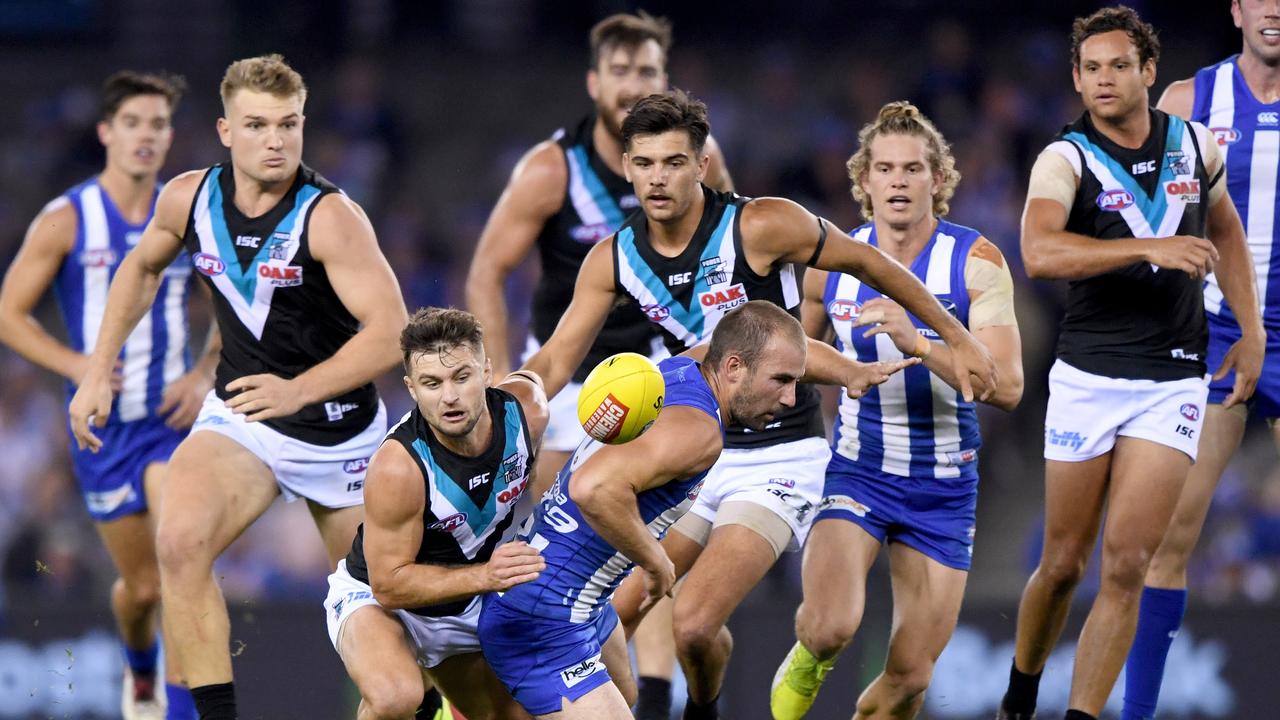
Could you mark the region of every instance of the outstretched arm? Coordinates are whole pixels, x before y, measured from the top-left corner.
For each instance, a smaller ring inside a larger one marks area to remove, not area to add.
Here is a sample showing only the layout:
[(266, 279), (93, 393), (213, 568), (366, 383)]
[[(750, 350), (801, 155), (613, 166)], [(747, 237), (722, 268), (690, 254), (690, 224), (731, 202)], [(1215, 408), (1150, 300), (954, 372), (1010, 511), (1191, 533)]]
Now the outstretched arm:
[(558, 212), (565, 199), (567, 171), (562, 151), (555, 142), (546, 141), (533, 148), (517, 164), (505, 189), (493, 209), (481, 235), (473, 256), (466, 284), (466, 305), (484, 327), (486, 352), (493, 365), (494, 377), (505, 377), (511, 367), (511, 356), (508, 344), (507, 306), (505, 296), (505, 281), (531, 252), (546, 222)]
[(227, 402), (227, 406), (251, 422), (295, 414), (305, 406), (324, 401), (369, 382), (399, 362), (398, 337), (407, 321), (407, 314), (396, 278), (377, 244), (372, 226), (360, 207), (341, 193), (330, 193), (318, 202), (311, 219), (310, 249), (314, 258), (323, 264), (330, 283), (342, 304), (361, 325), (359, 331), (342, 345), (334, 355), (290, 380), (269, 374), (245, 376), (228, 383), (227, 390), (235, 394)]
[(364, 489), (365, 513), (363, 546), (371, 587), (378, 602), (387, 609), (414, 608), (461, 600), (489, 591), (501, 591), (535, 578), (546, 565), (538, 551), (521, 541), (498, 546), (487, 563), (454, 567), (420, 563), (416, 559), (424, 531), (425, 488), (420, 471), (404, 447), (397, 442), (386, 442), (373, 456), (366, 477)]

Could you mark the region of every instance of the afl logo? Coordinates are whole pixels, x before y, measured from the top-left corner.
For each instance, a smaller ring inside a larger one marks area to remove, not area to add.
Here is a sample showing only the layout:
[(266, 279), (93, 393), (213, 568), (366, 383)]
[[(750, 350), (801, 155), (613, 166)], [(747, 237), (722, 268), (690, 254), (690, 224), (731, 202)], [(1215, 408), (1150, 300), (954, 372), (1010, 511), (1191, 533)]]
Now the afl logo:
[(366, 471), (368, 466), (368, 458), (358, 458), (360, 459), (349, 460), (343, 463), (343, 471), (349, 474), (358, 474)]
[(1180, 414), (1189, 421), (1195, 421), (1199, 419), (1200, 413), (1198, 406), (1190, 403), (1185, 403), (1180, 408)]
[(1108, 211), (1119, 211), (1131, 207), (1134, 203), (1134, 197), (1130, 192), (1120, 189), (1118, 190), (1105, 190), (1097, 196), (1096, 203), (1101, 210)]
[(445, 532), (452, 532), (466, 522), (468, 516), (464, 513), (455, 513), (428, 526), (428, 530), (439, 530)]
[(217, 256), (202, 252), (194, 255), (192, 261), (196, 270), (205, 275), (211, 277), (217, 276), (225, 272), (226, 266), (224, 262)]
[(861, 307), (857, 302), (849, 300), (837, 299), (828, 304), (828, 312), (832, 319), (838, 321), (850, 321), (857, 318), (860, 313)]
[(668, 306), (657, 304), (642, 305), (642, 310), (649, 319), (654, 322), (660, 322), (666, 319), (671, 315)]
[(1215, 127), (1210, 129), (1219, 145), (1224, 146), (1233, 144), (1239, 141), (1241, 137), (1240, 131), (1232, 127)]

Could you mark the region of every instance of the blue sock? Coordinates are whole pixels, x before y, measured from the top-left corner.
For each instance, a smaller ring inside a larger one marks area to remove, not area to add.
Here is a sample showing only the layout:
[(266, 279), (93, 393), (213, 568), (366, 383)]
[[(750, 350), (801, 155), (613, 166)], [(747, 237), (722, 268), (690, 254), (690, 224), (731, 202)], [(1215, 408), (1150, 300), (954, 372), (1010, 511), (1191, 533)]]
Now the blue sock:
[(1185, 613), (1188, 592), (1184, 589), (1166, 589), (1145, 587), (1142, 594), (1136, 635), (1126, 662), (1126, 675), (1124, 699), (1121, 720), (1150, 720), (1154, 718), (1167, 656)]
[(166, 720), (199, 720), (191, 692), (185, 686), (167, 683), (165, 687), (167, 702)]
[(135, 650), (125, 646), (124, 650), (127, 664), (134, 675), (154, 675), (157, 665), (158, 645), (154, 643), (148, 648), (143, 650)]

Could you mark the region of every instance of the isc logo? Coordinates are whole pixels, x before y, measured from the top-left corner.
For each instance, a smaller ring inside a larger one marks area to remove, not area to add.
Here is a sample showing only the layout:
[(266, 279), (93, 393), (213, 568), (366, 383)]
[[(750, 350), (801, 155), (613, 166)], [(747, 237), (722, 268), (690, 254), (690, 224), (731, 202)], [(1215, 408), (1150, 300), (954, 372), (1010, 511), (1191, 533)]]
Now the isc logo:
[(1134, 203), (1134, 196), (1128, 191), (1121, 189), (1114, 190), (1105, 190), (1096, 198), (1096, 203), (1099, 208), (1105, 211), (1119, 211), (1131, 207)]
[(850, 321), (857, 318), (860, 313), (860, 305), (854, 301), (841, 299), (837, 299), (828, 304), (828, 312), (833, 319), (839, 321)]
[(609, 442), (618, 434), (630, 409), (610, 393), (604, 399), (584, 424), (584, 428), (589, 436), (601, 442)]
[(202, 252), (193, 256), (192, 262), (196, 270), (202, 274), (211, 277), (217, 276), (225, 272), (226, 266), (224, 262), (217, 256)]

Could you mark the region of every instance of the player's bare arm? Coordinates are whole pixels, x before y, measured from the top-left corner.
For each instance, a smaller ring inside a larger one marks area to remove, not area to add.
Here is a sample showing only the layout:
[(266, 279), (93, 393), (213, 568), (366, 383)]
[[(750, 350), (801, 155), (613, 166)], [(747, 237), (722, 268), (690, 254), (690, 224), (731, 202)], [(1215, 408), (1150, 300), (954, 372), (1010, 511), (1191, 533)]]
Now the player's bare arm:
[[(972, 278), (974, 264), (981, 263), (999, 272), (995, 280), (978, 282), (968, 279), (970, 302), (970, 326), (972, 334), (992, 355), (999, 370), (999, 380), (984, 402), (1007, 411), (1012, 411), (1020, 401), (1024, 387), (1020, 336), (1013, 311), (1013, 287), (1004, 258), (996, 246), (984, 238), (979, 238), (967, 262), (966, 278)], [(887, 298), (876, 298), (863, 305), (855, 327), (865, 327), (864, 336), (887, 334), (899, 350), (922, 358), (927, 368), (958, 391), (959, 383), (954, 371), (951, 349), (943, 344), (932, 343), (920, 335), (903, 308)], [(987, 389), (980, 378), (974, 380), (975, 390), (982, 396)], [(990, 276), (985, 267), (978, 272)]]
[(574, 371), (584, 359), (617, 299), (617, 292), (613, 279), (613, 255), (614, 239), (610, 238), (595, 245), (585, 259), (577, 277), (572, 300), (552, 335), (542, 347), (521, 368), (535, 373), (541, 378), (548, 397), (554, 397), (570, 380)]
[(8, 270), (0, 287), (0, 340), (30, 362), (66, 378), (73, 383), (79, 383), (88, 366), (88, 356), (77, 352), (51, 335), (33, 315), (35, 308), (56, 277), (64, 260), (74, 247), (78, 219), (74, 205), (63, 197), (48, 204), (32, 222), (21, 247)]
[(295, 414), (305, 406), (323, 401), (368, 383), (399, 362), (398, 337), (407, 320), (407, 314), (396, 278), (378, 246), (372, 226), (361, 208), (341, 193), (330, 193), (317, 203), (310, 222), (310, 248), (314, 258), (324, 264), (327, 277), (337, 296), (361, 327), (333, 356), (290, 380), (269, 374), (245, 376), (228, 383), (227, 390), (235, 394), (227, 402), (228, 407), (252, 422)]
[(525, 370), (519, 370), (509, 374), (496, 387), (513, 395), (521, 405), (534, 447), (539, 446), (550, 417), (549, 413), (547, 395), (544, 390), (541, 378), (535, 373)]
[(713, 136), (708, 136), (704, 146), (704, 152), (710, 160), (703, 180), (704, 184), (718, 191), (726, 192), (735, 190), (733, 181), (728, 171), (722, 151), (718, 143)]
[(422, 541), (425, 504), (425, 486), (420, 471), (404, 447), (398, 443), (385, 443), (372, 458), (365, 481), (364, 553), (375, 598), (386, 609), (414, 608), (466, 599), (485, 592), (506, 590), (516, 584), (536, 578), (546, 564), (536, 550), (521, 541), (498, 546), (488, 563), (455, 567), (418, 563), (415, 557)]
[(828, 271), (809, 267), (805, 272), (803, 284), (803, 298), (801, 304), (801, 323), (806, 335), (810, 338), (826, 343), (833, 341), (835, 334), (828, 315), (824, 299), (825, 289), (829, 275)]
[(656, 539), (651, 535), (640, 516), (636, 499), (637, 493), (662, 485), (674, 479), (690, 477), (709, 468), (718, 458), (723, 442), (720, 430), (715, 420), (701, 410), (683, 406), (671, 406), (663, 409), (652, 427), (638, 438), (627, 443), (602, 448), (585, 461), (573, 475), (568, 492), (591, 527), (607, 542), (633, 561), (647, 573), (648, 596), (641, 607), (646, 607), (668, 593), (675, 581), (673, 565)]
[(1222, 402), (1225, 409), (1247, 401), (1252, 395), (1261, 372), (1266, 348), (1266, 335), (1260, 312), (1253, 260), (1248, 247), (1245, 232), (1234, 204), (1226, 192), (1221, 192), (1210, 208), (1207, 220), (1207, 234), (1221, 257), (1214, 272), (1227, 303), (1238, 320), (1242, 335), (1227, 352), (1219, 368), (1209, 368), (1215, 379), (1221, 379), (1234, 369), (1235, 377), (1232, 393)]
[(191, 171), (178, 176), (165, 185), (158, 197), (154, 214), (138, 243), (123, 259), (111, 283), (97, 340), (81, 383), (69, 406), (71, 429), (79, 447), (97, 452), (103, 445), (88, 426), (91, 417), (100, 428), (109, 416), (112, 399), (111, 379), (117, 357), (129, 334), (152, 305), (164, 271), (181, 252), (188, 214), (204, 171)]
[(492, 363), (495, 377), (504, 377), (510, 369), (505, 283), (510, 274), (523, 263), (533, 249), (546, 222), (558, 212), (564, 202), (568, 175), (563, 153), (554, 141), (544, 141), (530, 150), (516, 165), (506, 187), (489, 216), (474, 253), (466, 285), (466, 308), (477, 317), (485, 329), (486, 354)]
[(1187, 236), (1175, 236), (1157, 239), (1133, 238), (1100, 240), (1065, 230), (1069, 212), (1079, 180), (1068, 161), (1053, 150), (1045, 150), (1033, 166), (1027, 201), (1022, 219), (1021, 250), (1027, 274), (1034, 279), (1083, 279), (1126, 267), (1139, 262), (1147, 262), (1162, 268), (1182, 271), (1195, 278), (1202, 278), (1210, 272), (1218, 258), (1218, 250), (1208, 240)]
[(1194, 103), (1194, 79), (1184, 79), (1173, 83), (1167, 87), (1157, 104), (1157, 109), (1185, 119), (1190, 119)]
[[(779, 263), (808, 264), (822, 269), (850, 273), (896, 300), (932, 328), (952, 347), (957, 376), (961, 378), (961, 391), (966, 399), (972, 399), (971, 374), (983, 379), (983, 386), (989, 390), (997, 384), (998, 375), (995, 363), (987, 351), (938, 302), (919, 279), (878, 249), (856, 241), (827, 221), (816, 217), (794, 202), (777, 198), (761, 198), (744, 207), (741, 223), (744, 247), (753, 270), (759, 273)], [(819, 222), (826, 231), (826, 241), (819, 246)]]

